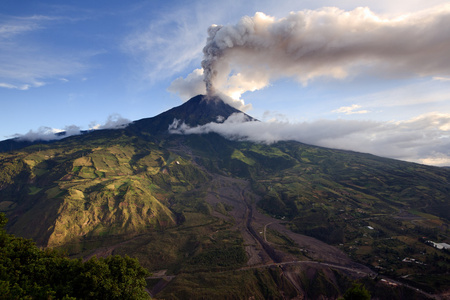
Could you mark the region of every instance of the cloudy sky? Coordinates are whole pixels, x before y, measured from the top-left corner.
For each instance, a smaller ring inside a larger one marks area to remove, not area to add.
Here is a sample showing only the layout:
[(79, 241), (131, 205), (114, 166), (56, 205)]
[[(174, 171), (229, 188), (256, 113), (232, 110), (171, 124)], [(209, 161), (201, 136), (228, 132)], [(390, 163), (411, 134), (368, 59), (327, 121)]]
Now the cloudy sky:
[[(353, 150), (432, 165), (450, 165), (450, 9), (448, 1), (437, 0), (379, 1), (328, 0), (264, 1), (110, 1), (22, 1), (2, 0), (0, 7), (0, 140), (21, 135), (35, 137), (47, 132), (111, 127), (132, 120), (154, 116), (183, 102), (193, 95), (206, 92), (202, 73), (215, 74), (210, 79), (214, 91), (262, 122), (262, 124), (243, 124), (238, 116), (218, 126), (211, 125), (195, 129), (197, 132), (214, 131), (230, 136), (240, 133), (244, 139), (266, 142), (291, 139), (328, 147)], [(206, 57), (202, 50), (207, 45)]]

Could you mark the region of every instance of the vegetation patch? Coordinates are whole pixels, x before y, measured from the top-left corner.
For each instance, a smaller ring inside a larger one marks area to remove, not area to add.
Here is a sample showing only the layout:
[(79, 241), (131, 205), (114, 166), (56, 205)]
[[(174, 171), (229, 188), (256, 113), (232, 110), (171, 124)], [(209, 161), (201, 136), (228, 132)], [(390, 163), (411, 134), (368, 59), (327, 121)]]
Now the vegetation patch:
[(0, 211), (3, 212), (4, 212), (14, 209), (16, 205), (17, 204), (11, 201), (3, 201), (1, 202), (0, 203)]
[(145, 290), (146, 283), (145, 278), (149, 273), (139, 265), (138, 261), (129, 257), (111, 256), (105, 259), (94, 257), (85, 262), (80, 259), (70, 259), (55, 250), (40, 250), (32, 241), (6, 234), (3, 227), (6, 223), (6, 218), (0, 213), (0, 259), (0, 283), (2, 298), (7, 299), (84, 299), (92, 298), (97, 299), (151, 299)]

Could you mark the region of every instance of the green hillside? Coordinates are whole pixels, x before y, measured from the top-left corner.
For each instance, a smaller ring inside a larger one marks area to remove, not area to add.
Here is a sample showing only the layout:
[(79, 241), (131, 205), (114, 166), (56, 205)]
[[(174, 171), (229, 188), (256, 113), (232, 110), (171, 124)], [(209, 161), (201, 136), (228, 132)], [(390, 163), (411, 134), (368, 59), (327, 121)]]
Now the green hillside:
[[(423, 274), (434, 275), (434, 287), (450, 288), (450, 260), (449, 251), (441, 250), (431, 247), (424, 242), (428, 240), (450, 243), (450, 174), (447, 169), (427, 166), (382, 158), (366, 154), (320, 148), (293, 142), (282, 142), (271, 146), (248, 143), (233, 143), (228, 150), (230, 159), (216, 160), (217, 164), (227, 168), (238, 177), (251, 178), (253, 190), (262, 197), (256, 206), (275, 218), (280, 219), (293, 231), (310, 236), (339, 247), (357, 261), (369, 266), (380, 274), (406, 278), (424, 283)], [(274, 241), (280, 238), (274, 235)]]
[(1, 210), (9, 214), (12, 224), (9, 229), (19, 235), (35, 239), (41, 246), (56, 246), (102, 236), (135, 234), (150, 229), (159, 229), (176, 224), (176, 214), (167, 208), (169, 199), (175, 194), (182, 193), (193, 189), (195, 185), (206, 180), (207, 175), (190, 162), (152, 143), (135, 141), (131, 138), (122, 135), (108, 141), (99, 136), (92, 143), (83, 141), (84, 137), (75, 137), (50, 146), (36, 146), (11, 154), (0, 154), (2, 167), (1, 178)]
[[(195, 110), (185, 104), (181, 110), (177, 108), (154, 118), (137, 121), (124, 129), (96, 131), (51, 143), (34, 145), (11, 152), (0, 153), (0, 210), (10, 219), (6, 230), (19, 236), (33, 239), (40, 246), (62, 249), (74, 257), (108, 256), (112, 254), (127, 255), (137, 258), (154, 275), (148, 278), (148, 288), (157, 297), (168, 299), (218, 298), (291, 298), (295, 296), (313, 298), (323, 295), (333, 298), (341, 297), (355, 279), (365, 285), (375, 297), (386, 299), (386, 295), (398, 300), (409, 294), (411, 299), (421, 299), (450, 290), (450, 250), (433, 248), (428, 241), (450, 244), (450, 170), (387, 159), (366, 154), (322, 148), (295, 142), (281, 142), (271, 145), (230, 141), (216, 134), (182, 136), (169, 134), (163, 130), (173, 115), (181, 119), (187, 110), (193, 123)], [(205, 123), (215, 119), (221, 104), (210, 110), (202, 103), (201, 118)], [(382, 280), (397, 280), (389, 284)]]

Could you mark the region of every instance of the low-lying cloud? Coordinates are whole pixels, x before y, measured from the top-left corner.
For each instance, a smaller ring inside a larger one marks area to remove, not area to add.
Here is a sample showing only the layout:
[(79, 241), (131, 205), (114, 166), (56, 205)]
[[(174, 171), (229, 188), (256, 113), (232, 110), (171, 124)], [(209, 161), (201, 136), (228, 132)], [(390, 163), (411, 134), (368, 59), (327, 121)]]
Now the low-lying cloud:
[[(20, 141), (28, 141), (32, 142), (37, 141), (48, 141), (62, 139), (70, 136), (82, 134), (84, 131), (78, 126), (74, 125), (64, 126), (64, 129), (60, 129), (43, 126), (40, 127), (36, 130), (31, 130), (25, 134), (15, 134), (13, 137)], [(113, 114), (108, 117), (106, 121), (103, 125), (99, 124), (92, 123), (89, 127), (89, 131), (93, 130), (110, 129), (118, 129), (126, 127), (131, 121), (127, 119), (122, 117), (118, 114)]]
[(392, 122), (363, 121), (353, 120), (320, 120), (312, 122), (295, 123), (281, 122), (267, 122), (251, 121), (243, 114), (233, 114), (222, 123), (211, 123), (194, 127), (190, 127), (179, 120), (175, 120), (168, 130), (173, 134), (204, 134), (214, 132), (219, 134), (228, 139), (240, 141), (248, 141), (271, 144), (280, 141), (291, 140), (324, 147), (370, 153), (381, 156), (431, 165), (450, 166), (450, 114), (430, 113), (406, 121)]
[(58, 129), (45, 126), (41, 126), (36, 130), (30, 130), (25, 134), (15, 134), (14, 136), (17, 140), (22, 141), (28, 141), (32, 142), (37, 141), (47, 141), (59, 139), (73, 135), (77, 135), (81, 134), (81, 128), (75, 125), (66, 126), (64, 129)]
[(103, 125), (99, 124), (95, 124), (95, 122), (91, 123), (90, 128), (90, 130), (105, 129), (116, 129), (126, 127), (131, 121), (128, 119), (122, 117), (118, 114), (112, 114), (110, 115), (109, 115), (106, 121)]

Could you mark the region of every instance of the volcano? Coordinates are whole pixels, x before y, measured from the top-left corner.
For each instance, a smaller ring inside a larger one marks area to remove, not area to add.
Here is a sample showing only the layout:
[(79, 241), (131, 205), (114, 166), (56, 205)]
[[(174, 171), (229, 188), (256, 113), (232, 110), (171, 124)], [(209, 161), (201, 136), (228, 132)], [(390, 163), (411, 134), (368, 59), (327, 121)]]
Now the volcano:
[[(192, 127), (212, 122), (220, 122), (217, 120), (226, 119), (234, 113), (243, 113), (243, 112), (227, 104), (218, 97), (213, 96), (197, 95), (179, 106), (171, 109), (156, 116), (135, 121), (128, 125), (126, 131), (132, 134), (140, 134), (145, 133), (155, 135), (168, 134), (169, 125), (176, 119)], [(4, 152), (16, 150), (36, 144), (46, 144), (54, 142), (64, 137), (65, 133), (61, 132), (56, 134), (53, 140), (45, 141), (41, 140), (29, 141), (18, 138), (9, 139), (0, 142), (0, 152)], [(87, 134), (92, 133), (92, 131), (85, 131), (81, 134)], [(247, 115), (247, 120), (256, 120)]]
[[(227, 104), (218, 97), (211, 97), (203, 95), (199, 95), (192, 98), (180, 106), (173, 108), (154, 117), (139, 120), (134, 122), (128, 126), (128, 130), (133, 130), (140, 132), (147, 132), (153, 134), (167, 134), (169, 126), (176, 119), (192, 127), (206, 124), (212, 122), (220, 122), (221, 119), (226, 119), (234, 113), (243, 113), (243, 112)], [(255, 119), (247, 115), (248, 120), (255, 120)]]
[[(271, 145), (229, 140), (216, 133), (183, 135), (169, 133), (168, 129), (175, 119), (193, 127), (217, 121), (242, 112), (218, 99), (199, 95), (179, 106), (153, 117), (134, 121), (124, 128), (92, 131), (47, 143), (35, 143), (14, 151), (0, 153), (0, 210), (9, 218), (7, 232), (33, 239), (39, 246), (62, 249), (74, 257), (108, 256), (112, 254), (127, 255), (138, 258), (143, 266), (155, 274), (163, 274), (149, 280), (149, 289), (164, 299), (193, 298), (336, 298), (343, 294), (353, 280), (366, 283), (375, 299), (392, 298), (393, 292), (401, 298), (421, 299), (425, 294), (421, 289), (437, 294), (446, 292), (449, 283), (450, 253), (433, 248), (429, 242), (450, 243), (450, 170), (379, 157), (368, 154), (322, 148), (291, 141), (279, 142)], [(378, 275), (385, 279), (396, 278), (396, 286), (372, 279)], [(408, 285), (399, 284), (407, 276)]]

